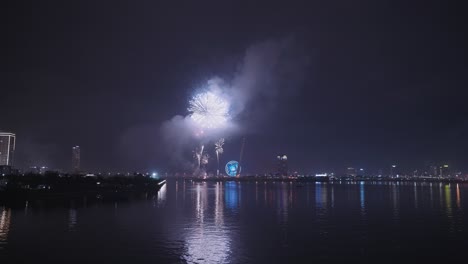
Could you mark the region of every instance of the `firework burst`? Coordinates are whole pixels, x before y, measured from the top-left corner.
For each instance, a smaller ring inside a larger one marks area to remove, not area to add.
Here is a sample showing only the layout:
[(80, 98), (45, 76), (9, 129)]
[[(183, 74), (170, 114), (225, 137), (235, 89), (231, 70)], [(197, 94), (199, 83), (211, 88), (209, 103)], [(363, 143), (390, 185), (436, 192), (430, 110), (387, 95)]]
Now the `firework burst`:
[(190, 116), (200, 127), (209, 129), (220, 128), (224, 126), (227, 122), (229, 118), (229, 103), (224, 99), (212, 92), (208, 91), (196, 95), (189, 101), (189, 105), (188, 110), (190, 112)]

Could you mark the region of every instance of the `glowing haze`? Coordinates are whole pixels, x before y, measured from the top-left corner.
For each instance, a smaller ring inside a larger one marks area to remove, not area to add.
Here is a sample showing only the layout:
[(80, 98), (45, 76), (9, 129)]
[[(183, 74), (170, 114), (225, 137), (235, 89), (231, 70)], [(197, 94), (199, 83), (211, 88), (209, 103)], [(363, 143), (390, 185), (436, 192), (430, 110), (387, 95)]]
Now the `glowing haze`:
[(190, 112), (190, 116), (195, 123), (202, 128), (207, 129), (216, 129), (221, 128), (226, 125), (229, 119), (229, 105), (228, 101), (217, 95), (211, 91), (207, 91), (198, 94), (193, 97), (189, 102), (188, 112)]
[[(207, 79), (203, 84), (196, 88), (198, 90), (188, 102), (188, 115), (177, 115), (162, 124), (162, 144), (166, 145), (167, 153), (177, 169), (205, 169), (209, 158), (204, 151), (213, 151), (216, 155), (218, 170), (221, 162), (220, 155), (225, 150), (223, 146), (224, 142), (217, 142), (222, 138), (229, 138), (239, 134), (256, 133), (261, 133), (266, 121), (274, 117), (274, 111), (279, 101), (295, 94), (303, 77), (304, 69), (308, 62), (307, 56), (303, 56), (301, 49), (297, 48), (293, 39), (288, 38), (275, 41), (265, 41), (251, 46), (247, 49), (236, 70), (231, 74), (223, 74), (230, 77), (226, 79), (215, 76)], [(205, 150), (205, 145), (210, 147)]]

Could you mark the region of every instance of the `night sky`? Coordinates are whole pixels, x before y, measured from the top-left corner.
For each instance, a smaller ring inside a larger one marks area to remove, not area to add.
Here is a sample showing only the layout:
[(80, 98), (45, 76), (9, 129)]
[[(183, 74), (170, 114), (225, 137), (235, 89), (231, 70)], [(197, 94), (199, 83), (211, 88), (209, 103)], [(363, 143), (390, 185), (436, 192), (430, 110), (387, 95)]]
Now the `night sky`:
[(21, 168), (37, 165), (66, 170), (71, 168), (71, 147), (81, 145), (82, 169), (103, 171), (164, 170), (176, 171), (178, 166), (170, 157), (171, 149), (161, 135), (161, 125), (177, 115), (187, 115), (187, 102), (198, 88), (215, 76), (231, 81), (242, 66), (246, 53), (253, 48), (261, 49), (265, 43), (290, 42), (287, 52), (291, 57), (275, 66), (281, 70), (292, 69), (292, 75), (272, 76), (275, 97), (259, 93), (236, 119), (243, 131), (231, 134), (227, 139), (222, 161), (239, 158), (241, 137), (246, 137), (244, 159), (246, 172), (270, 171), (277, 153), (288, 153), (291, 169), (306, 173), (327, 170), (339, 171), (348, 166), (362, 167), (371, 169), (387, 168), (394, 163), (404, 168), (421, 168), (428, 165), (445, 163), (462, 170), (468, 169), (468, 63), (466, 33), (467, 18), (462, 8), (449, 1), (308, 1), (298, 5), (289, 0), (281, 4), (270, 1), (264, 3), (219, 1), (192, 1), (188, 4), (147, 1), (10, 1), (1, 11), (2, 36), (0, 112), (0, 129), (17, 133), (16, 165)]

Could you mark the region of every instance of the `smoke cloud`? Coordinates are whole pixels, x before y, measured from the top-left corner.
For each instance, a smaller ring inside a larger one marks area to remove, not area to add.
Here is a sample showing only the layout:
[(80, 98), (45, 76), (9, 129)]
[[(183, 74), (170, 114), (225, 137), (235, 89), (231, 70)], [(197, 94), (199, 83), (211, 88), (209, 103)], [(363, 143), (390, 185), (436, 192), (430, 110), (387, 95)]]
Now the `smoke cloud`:
[(201, 142), (205, 144), (227, 136), (233, 135), (240, 132), (249, 133), (260, 130), (263, 124), (269, 120), (271, 115), (277, 108), (280, 100), (295, 95), (304, 79), (305, 69), (308, 64), (308, 59), (292, 38), (275, 41), (267, 41), (259, 43), (248, 48), (232, 80), (227, 80), (217, 77), (210, 78), (200, 90), (213, 92), (227, 99), (231, 105), (231, 119), (227, 127), (219, 130), (208, 131), (202, 136), (195, 134), (197, 128), (189, 116), (176, 116), (162, 124), (162, 139), (168, 150), (167, 154), (175, 164), (184, 164), (184, 167), (189, 167), (191, 157), (188, 153), (187, 146), (194, 148)]

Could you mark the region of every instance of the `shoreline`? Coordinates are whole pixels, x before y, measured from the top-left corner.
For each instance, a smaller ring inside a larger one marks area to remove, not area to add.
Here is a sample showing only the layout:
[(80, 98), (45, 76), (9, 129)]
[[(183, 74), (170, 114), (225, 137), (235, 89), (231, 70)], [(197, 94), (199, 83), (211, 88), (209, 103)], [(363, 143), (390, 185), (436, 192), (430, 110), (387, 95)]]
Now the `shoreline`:
[(389, 178), (366, 178), (348, 179), (350, 178), (342, 179), (331, 179), (326, 177), (282, 178), (261, 177), (249, 176), (242, 177), (222, 177), (205, 178), (191, 177), (181, 177), (167, 178), (170, 179), (199, 182), (265, 182), (294, 182), (298, 183), (311, 182), (324, 182), (335, 183), (358, 182), (402, 182), (409, 183), (413, 182), (418, 183), (425, 183), (423, 182), (432, 183), (468, 183), (468, 180), (458, 179), (450, 179), (426, 178), (422, 179), (412, 178), (408, 179), (402, 178), (395, 179)]
[(76, 199), (85, 197), (89, 199), (98, 200), (123, 200), (143, 194), (156, 194), (163, 186), (166, 182), (165, 179), (157, 180), (153, 180), (142, 182), (138, 182), (133, 179), (129, 181), (125, 182), (112, 181), (104, 179), (94, 179), (90, 182), (85, 184), (79, 183), (73, 180), (65, 184), (56, 182), (50, 182), (46, 184), (40, 184), (33, 188), (28, 184), (14, 185), (13, 187), (0, 190), (0, 201), (17, 201), (40, 200), (59, 200)]

